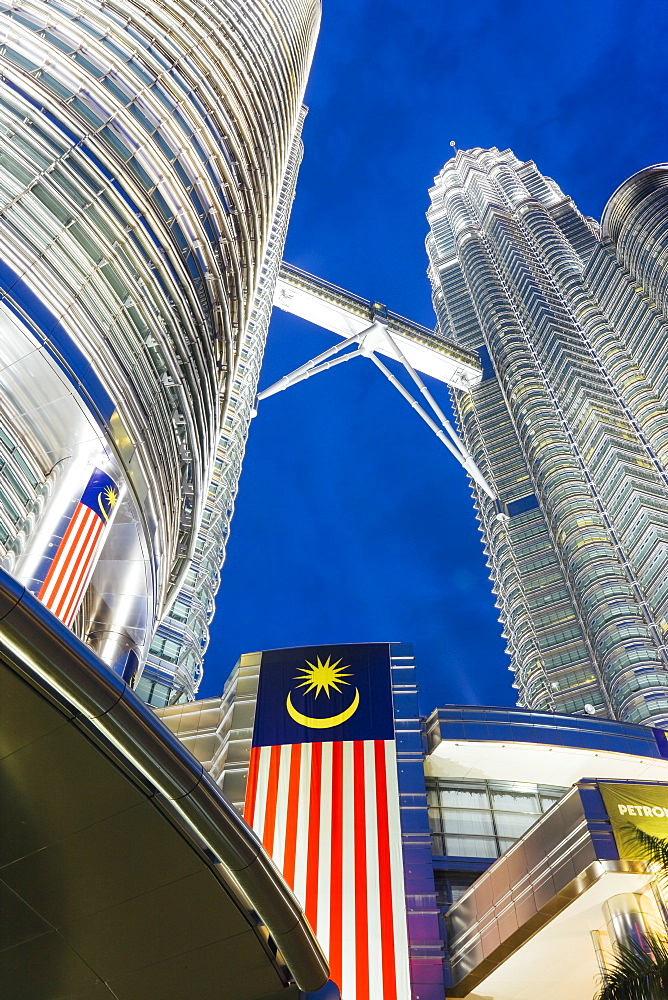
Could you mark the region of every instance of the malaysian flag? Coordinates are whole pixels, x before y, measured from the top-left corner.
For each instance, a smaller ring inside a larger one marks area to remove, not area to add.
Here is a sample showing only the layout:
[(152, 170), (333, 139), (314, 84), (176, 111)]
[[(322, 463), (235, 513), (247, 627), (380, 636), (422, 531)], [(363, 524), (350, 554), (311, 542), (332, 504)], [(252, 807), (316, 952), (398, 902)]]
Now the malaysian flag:
[(96, 467), (83, 493), (65, 530), (37, 596), (65, 625), (70, 626), (80, 605), (96, 564), (104, 540), (105, 530), (109, 524), (118, 499), (118, 487), (111, 477)]
[(401, 1000), (410, 999), (406, 913), (389, 649), (386, 643), (270, 651), (263, 653), (261, 667), (244, 813), (298, 899), (329, 961), (331, 979), (339, 986), (343, 1000)]

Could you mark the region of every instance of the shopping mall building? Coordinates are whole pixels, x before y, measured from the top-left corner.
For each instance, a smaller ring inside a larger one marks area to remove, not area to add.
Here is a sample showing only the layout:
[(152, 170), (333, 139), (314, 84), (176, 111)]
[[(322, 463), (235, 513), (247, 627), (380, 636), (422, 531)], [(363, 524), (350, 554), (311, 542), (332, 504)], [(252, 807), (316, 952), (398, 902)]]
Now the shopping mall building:
[(41, 1000), (203, 1000), (339, 1000), (442, 1000), (443, 996), (523, 1000), (591, 999), (619, 945), (666, 929), (666, 904), (655, 877), (639, 851), (635, 829), (663, 837), (668, 833), (668, 744), (663, 730), (603, 720), (513, 709), (446, 706), (421, 719), (417, 709), (416, 670), (410, 645), (386, 643), (308, 647), (243, 655), (220, 696), (153, 711), (30, 593), (0, 569), (3, 810), (0, 883), (4, 921), (0, 982), (2, 997)]
[(666, 904), (629, 828), (668, 837), (668, 742), (663, 730), (598, 719), (493, 707), (444, 706), (421, 720), (417, 707), (416, 669), (410, 645), (386, 643), (313, 647), (245, 654), (232, 673), (221, 696), (161, 710), (162, 719), (201, 763), (252, 826), (296, 896), (329, 959), (331, 974), (346, 999), (390, 997), (441, 1000), (445, 996), (502, 1000), (591, 1000), (618, 945), (665, 929)]

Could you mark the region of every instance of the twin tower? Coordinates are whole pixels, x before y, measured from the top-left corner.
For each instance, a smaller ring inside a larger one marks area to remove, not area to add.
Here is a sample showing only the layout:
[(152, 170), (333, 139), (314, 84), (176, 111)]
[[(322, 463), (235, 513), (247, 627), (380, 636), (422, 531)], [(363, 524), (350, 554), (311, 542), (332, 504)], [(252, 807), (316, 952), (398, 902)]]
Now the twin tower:
[(453, 391), (463, 439), (501, 502), (495, 503), (477, 488), (476, 502), (521, 705), (549, 711), (596, 714), (640, 724), (668, 724), (668, 344), (668, 167), (654, 166), (630, 178), (611, 197), (600, 224), (583, 216), (552, 180), (508, 151), (476, 149), (460, 153), (444, 167), (430, 194), (429, 270), (440, 331), (480, 354), (484, 380), (469, 392)]
[[(19, 7), (3, 4), (0, 67), (0, 557), (4, 567), (154, 705), (192, 698), (197, 689), (259, 372), (301, 154), (302, 101), (320, 20), (317, 0), (264, 0), (242, 9), (232, 0), (85, 3), (28, 0)], [(667, 168), (649, 168), (622, 185), (605, 210), (602, 225), (583, 217), (553, 182), (508, 152), (478, 149), (457, 153), (435, 181), (427, 243), (438, 324), (436, 335), (388, 314), (360, 352), (375, 359), (374, 346), (392, 355), (399, 341), (424, 360), (449, 350), (459, 373), (450, 381), (462, 439), (448, 445), (471, 475), (521, 705), (536, 709), (595, 714), (645, 724), (668, 725), (668, 443)]]

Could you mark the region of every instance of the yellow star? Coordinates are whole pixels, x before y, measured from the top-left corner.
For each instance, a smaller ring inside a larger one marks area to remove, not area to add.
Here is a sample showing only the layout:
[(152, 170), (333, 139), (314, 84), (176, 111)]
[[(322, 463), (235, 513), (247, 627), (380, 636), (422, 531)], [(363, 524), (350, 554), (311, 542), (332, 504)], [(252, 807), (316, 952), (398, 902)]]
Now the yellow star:
[(104, 491), (104, 502), (110, 507), (108, 508), (113, 508), (117, 502), (118, 496), (117, 492), (111, 486), (107, 486)]
[(324, 664), (318, 656), (316, 665), (305, 661), (310, 669), (304, 668), (298, 668), (302, 675), (293, 678), (302, 682), (296, 686), (306, 688), (305, 695), (315, 688), (317, 697), (323, 689), (329, 699), (330, 696), (330, 688), (340, 693), (341, 689), (338, 685), (343, 684), (350, 685), (348, 681), (342, 678), (352, 675), (344, 673), (348, 666), (340, 667), (341, 658), (334, 663), (329, 662), (331, 658), (329, 654)]

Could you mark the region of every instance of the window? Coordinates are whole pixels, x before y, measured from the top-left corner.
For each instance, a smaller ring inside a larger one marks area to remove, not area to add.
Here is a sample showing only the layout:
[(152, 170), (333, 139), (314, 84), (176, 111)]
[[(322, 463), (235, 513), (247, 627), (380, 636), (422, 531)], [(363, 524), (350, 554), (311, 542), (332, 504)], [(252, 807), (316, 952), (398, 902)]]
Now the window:
[(141, 678), (136, 688), (136, 692), (147, 704), (162, 708), (168, 704), (171, 692), (171, 688), (167, 685), (156, 681), (152, 681), (148, 678)]
[(427, 779), (427, 789), (433, 853), (437, 855), (478, 858), (495, 858), (504, 852), (556, 802), (562, 797), (566, 789), (525, 783), (451, 780), (447, 779)]

